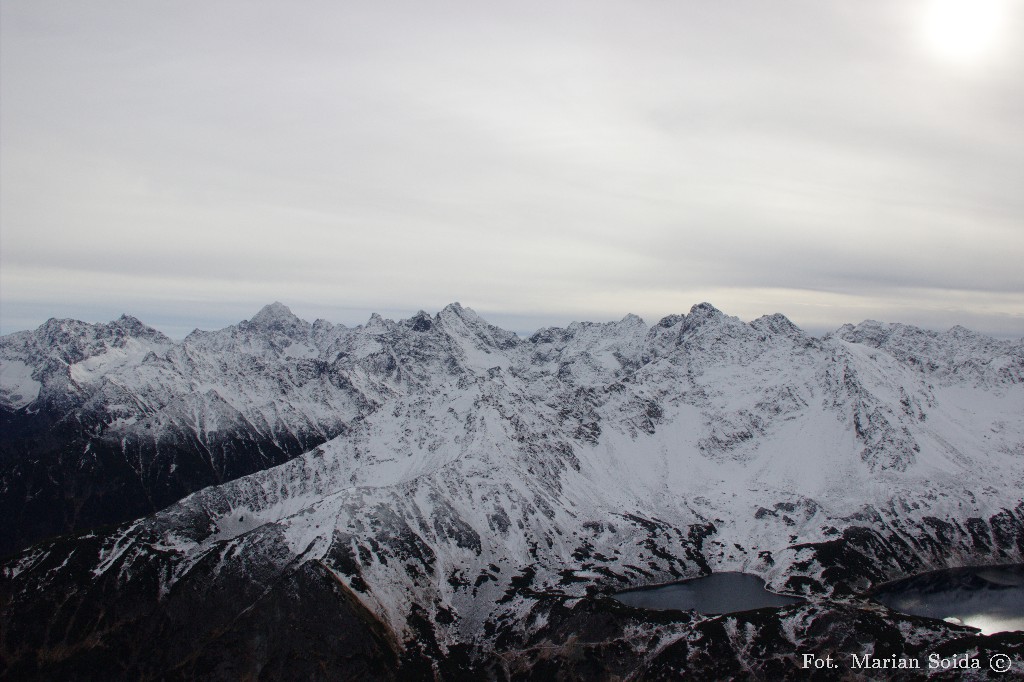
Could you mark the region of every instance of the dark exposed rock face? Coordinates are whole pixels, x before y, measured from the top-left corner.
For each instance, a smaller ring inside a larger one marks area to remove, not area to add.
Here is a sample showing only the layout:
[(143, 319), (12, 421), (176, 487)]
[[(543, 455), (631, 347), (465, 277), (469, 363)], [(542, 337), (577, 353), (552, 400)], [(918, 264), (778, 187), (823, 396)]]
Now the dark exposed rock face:
[[(144, 570), (124, 572), (125, 563), (114, 561), (100, 577), (86, 571), (76, 573), (76, 583), (48, 579), (46, 592), (32, 601), (9, 589), (20, 584), (12, 580), (3, 591), (1, 679), (78, 680), (202, 679), (215, 680), (262, 679), (396, 679), (402, 653), (393, 633), (362, 605), (345, 584), (325, 565), (282, 554), (246, 554), (244, 545), (197, 564), (168, 591), (166, 581), (171, 564), (155, 553)], [(102, 551), (96, 537), (77, 541), (74, 556), (82, 558)], [(46, 559), (32, 570), (47, 574), (55, 568)], [(407, 656), (406, 666), (417, 662)]]
[(0, 557), (52, 535), (114, 525), (153, 513), (199, 489), (280, 464), (323, 443), (333, 432), (300, 434), (284, 433), (272, 438), (243, 423), (230, 432), (200, 438), (193, 431), (175, 423), (165, 426), (158, 434), (106, 433), (110, 420), (103, 412), (79, 408), (70, 413), (42, 404), (32, 409), (15, 412), (0, 408), (0, 430), (4, 432), (5, 464), (0, 476), (0, 515), (9, 521), (0, 535)]
[[(482, 664), (491, 679), (522, 681), (540, 679), (583, 681), (613, 679), (648, 680), (706, 679), (799, 680), (864, 679), (916, 680), (926, 678), (931, 654), (950, 659), (967, 656), (977, 658), (984, 669), (978, 679), (987, 679), (989, 657), (995, 653), (1010, 656), (1017, 670), (1024, 661), (1024, 633), (1007, 633), (990, 637), (978, 636), (974, 630), (937, 621), (903, 616), (865, 605), (806, 605), (752, 611), (709, 619), (679, 612), (644, 612), (601, 597), (583, 599), (572, 605), (548, 600), (536, 603), (531, 616), (545, 623), (527, 638), (510, 642), (505, 653)], [(853, 655), (862, 661), (866, 651), (878, 659), (914, 659), (921, 670), (866, 670), (854, 668)], [(836, 669), (805, 667), (804, 653), (821, 660), (832, 659)]]

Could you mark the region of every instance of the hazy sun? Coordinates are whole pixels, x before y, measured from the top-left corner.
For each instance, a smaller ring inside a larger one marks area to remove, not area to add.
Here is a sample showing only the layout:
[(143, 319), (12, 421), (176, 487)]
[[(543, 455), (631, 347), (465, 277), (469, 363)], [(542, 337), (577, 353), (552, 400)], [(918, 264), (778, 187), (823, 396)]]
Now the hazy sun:
[(925, 18), (924, 37), (929, 47), (936, 55), (952, 62), (971, 63), (979, 60), (995, 47), (1002, 26), (1005, 20), (1006, 0), (930, 0)]

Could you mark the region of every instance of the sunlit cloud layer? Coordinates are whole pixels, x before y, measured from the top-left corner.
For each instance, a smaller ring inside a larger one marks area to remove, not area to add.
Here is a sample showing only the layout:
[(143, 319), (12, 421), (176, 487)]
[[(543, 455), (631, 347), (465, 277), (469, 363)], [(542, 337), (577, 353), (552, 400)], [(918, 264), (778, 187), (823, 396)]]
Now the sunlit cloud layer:
[(957, 324), (1000, 335), (1024, 335), (1024, 46), (1024, 6), (988, 0), (986, 25), (967, 37), (938, 22), (952, 2), (630, 3), (49, 2), (12, 0), (0, 6), (0, 326), (4, 333), (35, 326), (50, 316), (103, 320), (128, 312), (176, 336), (249, 318), (262, 304), (281, 299), (302, 316), (358, 325), (373, 311), (401, 316), (458, 300), (498, 323), (522, 331), (575, 319), (617, 319), (632, 311), (651, 322), (704, 300), (744, 319), (779, 311), (815, 331), (869, 318), (899, 320), (941, 329)]

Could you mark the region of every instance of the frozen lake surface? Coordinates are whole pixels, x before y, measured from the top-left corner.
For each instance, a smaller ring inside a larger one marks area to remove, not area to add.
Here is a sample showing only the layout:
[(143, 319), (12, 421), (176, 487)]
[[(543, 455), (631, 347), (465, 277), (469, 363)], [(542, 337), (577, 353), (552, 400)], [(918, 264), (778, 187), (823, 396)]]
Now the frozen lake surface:
[(986, 635), (1007, 631), (1024, 631), (1024, 563), (1016, 565), (951, 569), (931, 572), (884, 585), (873, 594), (873, 598), (893, 610), (908, 614), (946, 620), (978, 628)]
[(627, 605), (640, 608), (664, 610), (668, 609), (683, 610), (693, 610), (706, 615), (731, 613), (766, 607), (777, 607), (803, 602), (799, 598), (781, 595), (768, 591), (763, 580), (756, 575), (738, 572), (721, 572), (702, 577), (663, 586), (626, 591), (614, 595), (616, 599)]

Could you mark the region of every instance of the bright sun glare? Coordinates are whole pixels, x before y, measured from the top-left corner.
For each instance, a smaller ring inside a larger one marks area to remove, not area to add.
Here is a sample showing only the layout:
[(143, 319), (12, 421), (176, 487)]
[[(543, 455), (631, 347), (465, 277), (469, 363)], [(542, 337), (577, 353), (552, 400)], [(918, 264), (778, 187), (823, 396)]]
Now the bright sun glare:
[(949, 61), (964, 64), (974, 63), (982, 58), (995, 47), (1005, 18), (1006, 0), (931, 0), (928, 4), (924, 27), (924, 37), (931, 50), (940, 57)]

